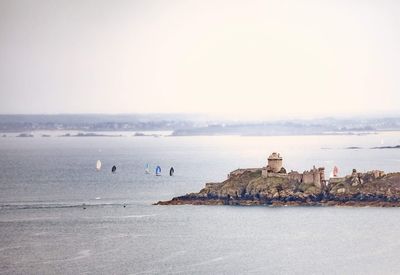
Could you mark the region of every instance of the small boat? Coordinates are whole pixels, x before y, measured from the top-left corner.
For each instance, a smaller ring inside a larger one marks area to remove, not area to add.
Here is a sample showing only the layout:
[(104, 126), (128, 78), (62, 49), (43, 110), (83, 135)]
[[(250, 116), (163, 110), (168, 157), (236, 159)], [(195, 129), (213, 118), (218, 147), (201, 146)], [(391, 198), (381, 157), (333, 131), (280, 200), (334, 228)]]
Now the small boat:
[(146, 163), (145, 174), (150, 174), (150, 168), (148, 163), (147, 165)]
[(174, 168), (172, 167), (171, 166), (169, 173), (170, 176), (173, 176), (174, 172)]
[(161, 176), (161, 168), (162, 167), (158, 166), (156, 168), (156, 176)]
[(96, 165), (96, 170), (99, 171), (100, 171), (101, 167), (101, 165), (102, 165), (100, 160), (97, 160)]
[(111, 170), (112, 173), (115, 173), (117, 168), (115, 165), (114, 165)]

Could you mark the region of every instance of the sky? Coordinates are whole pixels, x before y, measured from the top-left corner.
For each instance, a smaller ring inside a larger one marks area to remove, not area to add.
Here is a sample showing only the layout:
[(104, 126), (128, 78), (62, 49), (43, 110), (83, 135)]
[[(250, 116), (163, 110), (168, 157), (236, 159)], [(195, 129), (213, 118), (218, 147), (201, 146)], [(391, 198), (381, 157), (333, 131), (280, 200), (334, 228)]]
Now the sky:
[(235, 119), (246, 118), (272, 118), (400, 114), (400, 1), (378, 0), (374, 1), (338, 0), (206, 0), (198, 1), (152, 0), (134, 1), (88, 0), (0, 0), (0, 113), (48, 114), (57, 113), (200, 113), (224, 116)]

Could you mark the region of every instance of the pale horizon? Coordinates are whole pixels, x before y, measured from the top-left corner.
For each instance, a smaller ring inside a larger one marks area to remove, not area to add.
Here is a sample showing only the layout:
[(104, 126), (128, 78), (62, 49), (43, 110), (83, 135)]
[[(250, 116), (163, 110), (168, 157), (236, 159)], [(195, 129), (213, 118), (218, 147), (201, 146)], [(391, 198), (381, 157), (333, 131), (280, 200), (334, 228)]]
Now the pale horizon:
[(41, 1), (16, 1), (0, 0), (0, 114), (143, 114), (160, 113), (202, 114), (235, 119), (274, 119), (367, 116), (391, 116), (400, 114), (400, 81), (396, 74), (400, 69), (400, 21), (397, 16), (400, 12), (400, 3), (395, 1), (251, 1), (151, 1)]

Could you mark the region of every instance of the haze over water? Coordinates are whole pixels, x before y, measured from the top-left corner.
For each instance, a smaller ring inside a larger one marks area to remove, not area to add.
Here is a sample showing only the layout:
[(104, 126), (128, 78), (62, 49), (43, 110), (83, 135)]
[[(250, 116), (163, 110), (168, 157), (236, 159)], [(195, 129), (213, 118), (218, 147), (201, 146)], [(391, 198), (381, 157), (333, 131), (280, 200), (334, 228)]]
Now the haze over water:
[(269, 119), (328, 116), (378, 115), (399, 115), (400, 85), (397, 73), (400, 69), (399, 2), (390, 0), (370, 1), (255, 0), (250, 2), (242, 0), (165, 1), (123, 0), (116, 2), (108, 0), (91, 1), (58, 0), (56, 5), (53, 1), (1, 0), (0, 5), (0, 113), (203, 113), (226, 116), (232, 119)]
[[(349, 174), (354, 167), (359, 171), (379, 169), (389, 172), (400, 171), (400, 149), (370, 149), (379, 146), (395, 146), (400, 144), (400, 132), (388, 132), (399, 129), (400, 71), (400, 1), (227, 0), (180, 1), (111, 0), (0, 0), (0, 115), (0, 131), (8, 133), (0, 142), (0, 274), (399, 274), (400, 210), (384, 208), (192, 206), (153, 206), (155, 202), (198, 191), (208, 182), (222, 181), (233, 169), (265, 166), (270, 152), (280, 152), (287, 170), (305, 171), (314, 165), (326, 167), (326, 177), (335, 165), (339, 167), (339, 175)], [(177, 135), (210, 135), (227, 134), (252, 135), (303, 134), (307, 136), (275, 136), (253, 137), (229, 136), (133, 137), (125, 132), (123, 137), (93, 137), (100, 131), (116, 131), (171, 130)], [(78, 137), (57, 137), (53, 131), (50, 137), (29, 137), (29, 132), (38, 130), (81, 131)], [(162, 177), (156, 177), (153, 172), (158, 164), (162, 167)], [(308, 135), (327, 133), (358, 133), (358, 135)], [(172, 165), (176, 174), (172, 178), (166, 174)], [(95, 170), (97, 159), (103, 163), (101, 171)], [(147, 162), (151, 168), (152, 174), (144, 174)], [(116, 174), (110, 173), (113, 165), (117, 166)], [(256, 125), (243, 125), (251, 121)]]
[[(265, 137), (131, 137), (23, 138), (9, 137), (0, 139), (0, 202), (1, 272), (7, 274), (21, 273), (36, 274), (73, 273), (110, 273), (117, 274), (192, 273), (197, 274), (230, 273), (279, 274), (283, 273), (340, 274), (395, 274), (399, 267), (396, 254), (400, 243), (397, 239), (399, 212), (395, 209), (304, 207), (289, 208), (213, 206), (152, 206), (154, 202), (200, 190), (205, 183), (224, 180), (228, 172), (240, 167), (259, 167), (265, 165), (267, 156), (272, 150), (283, 154), (285, 168), (302, 171), (315, 165), (326, 167), (328, 173), (335, 164), (343, 175), (351, 172), (352, 167), (362, 171), (380, 169), (390, 172), (400, 170), (400, 154), (398, 149), (367, 149), (351, 150), (343, 148), (350, 146), (369, 147), (400, 144), (399, 132), (387, 132), (373, 135)], [(153, 176), (156, 164), (164, 169), (161, 177)], [(150, 163), (153, 171), (149, 176), (144, 173), (145, 163)], [(97, 158), (103, 162), (103, 168), (98, 173), (95, 169)], [(177, 171), (172, 178), (167, 175), (170, 165)], [(111, 174), (111, 167), (117, 164), (117, 174)]]

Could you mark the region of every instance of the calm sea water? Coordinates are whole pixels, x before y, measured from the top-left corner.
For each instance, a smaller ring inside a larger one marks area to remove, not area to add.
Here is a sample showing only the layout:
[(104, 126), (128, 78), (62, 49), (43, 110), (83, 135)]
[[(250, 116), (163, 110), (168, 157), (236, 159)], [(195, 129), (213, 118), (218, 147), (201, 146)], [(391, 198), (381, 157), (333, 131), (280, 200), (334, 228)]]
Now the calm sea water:
[[(8, 137), (0, 139), (0, 274), (233, 274), (398, 274), (400, 269), (398, 254), (400, 247), (400, 209), (301, 207), (292, 208), (203, 206), (152, 206), (154, 202), (190, 192), (197, 192), (208, 182), (224, 180), (229, 172), (237, 168), (264, 166), (269, 153), (276, 150), (283, 155), (286, 170), (306, 170), (314, 166), (325, 166), (328, 172), (336, 164), (342, 174), (349, 174), (353, 168), (362, 171), (378, 168), (387, 171), (400, 171), (400, 149), (368, 149), (375, 146), (400, 144), (400, 132), (388, 132), (374, 135), (358, 136), (227, 137), (76, 137), (24, 138)], [(161, 165), (164, 174), (160, 177), (154, 176), (155, 165)], [(95, 165), (98, 158), (103, 162), (103, 169), (97, 173)], [(146, 175), (144, 171), (146, 163), (150, 164), (153, 174)], [(175, 167), (175, 175), (171, 178), (167, 174), (170, 166)], [(343, 148), (356, 145), (366, 149), (350, 150)], [(116, 175), (110, 172), (113, 164), (118, 166)]]

